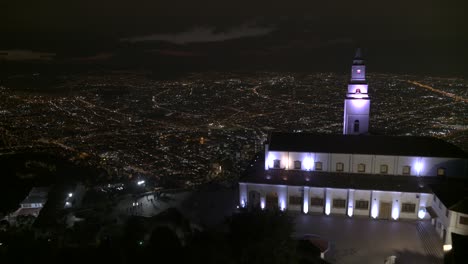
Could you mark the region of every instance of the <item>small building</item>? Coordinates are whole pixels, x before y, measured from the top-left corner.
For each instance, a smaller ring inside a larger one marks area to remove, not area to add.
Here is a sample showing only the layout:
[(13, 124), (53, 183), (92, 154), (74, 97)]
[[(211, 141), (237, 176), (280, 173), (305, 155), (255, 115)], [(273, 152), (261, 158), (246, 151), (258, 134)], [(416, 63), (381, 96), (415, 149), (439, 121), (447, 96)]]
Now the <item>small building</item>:
[(464, 187), (463, 183), (455, 182), (449, 182), (443, 184), (432, 186), (432, 190), (434, 194), (431, 210), (435, 213), (432, 222), (444, 245), (444, 249), (447, 251), (452, 248), (452, 235), (455, 234), (464, 236), (468, 236), (468, 188)]
[(49, 187), (33, 187), (25, 199), (20, 203), (20, 207), (14, 212), (10, 214), (4, 218), (11, 223), (15, 223), (18, 216), (32, 216), (37, 217), (42, 209), (45, 205), (48, 199)]
[(23, 208), (40, 208), (44, 207), (44, 206), (47, 201), (48, 194), (49, 192), (49, 188), (47, 187), (33, 187), (26, 198), (20, 203), (20, 207)]

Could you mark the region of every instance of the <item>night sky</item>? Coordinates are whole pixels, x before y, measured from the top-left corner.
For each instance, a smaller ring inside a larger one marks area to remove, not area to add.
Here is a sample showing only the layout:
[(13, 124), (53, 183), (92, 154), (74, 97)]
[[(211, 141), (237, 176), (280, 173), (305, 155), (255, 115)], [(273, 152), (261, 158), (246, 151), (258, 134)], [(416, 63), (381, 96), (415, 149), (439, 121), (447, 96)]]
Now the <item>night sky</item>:
[(74, 1), (52, 0), (19, 0), (0, 3), (0, 59), (2, 66), (34, 63), (53, 65), (104, 65), (128, 68), (146, 68), (170, 70), (222, 70), (339, 71), (346, 72), (354, 49), (359, 46), (364, 48), (370, 72), (418, 73), (437, 75), (468, 76), (468, 16), (464, 15), (463, 1), (407, 0), (383, 1), (353, 1), (349, 0), (327, 1), (265, 1), (173, 0), (169, 1), (153, 0), (86, 0)]

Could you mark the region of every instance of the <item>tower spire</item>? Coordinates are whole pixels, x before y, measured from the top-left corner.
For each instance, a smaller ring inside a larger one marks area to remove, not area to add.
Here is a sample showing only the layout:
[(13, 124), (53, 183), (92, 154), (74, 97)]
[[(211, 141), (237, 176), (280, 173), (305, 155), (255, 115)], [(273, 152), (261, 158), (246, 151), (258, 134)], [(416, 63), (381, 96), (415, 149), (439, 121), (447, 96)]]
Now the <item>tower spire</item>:
[(364, 61), (362, 56), (362, 52), (361, 48), (357, 48), (355, 54), (353, 61), (353, 65), (363, 65), (364, 63)]
[(360, 48), (357, 48), (351, 69), (351, 78), (348, 87), (348, 92), (346, 96), (344, 110), (344, 115), (343, 134), (359, 135), (368, 133), (369, 123), (369, 118), (370, 100), (368, 94), (368, 87), (365, 72), (365, 65), (362, 56), (362, 52)]
[(357, 48), (355, 53), (355, 57), (353, 58), (358, 59), (362, 59), (362, 52), (361, 48)]

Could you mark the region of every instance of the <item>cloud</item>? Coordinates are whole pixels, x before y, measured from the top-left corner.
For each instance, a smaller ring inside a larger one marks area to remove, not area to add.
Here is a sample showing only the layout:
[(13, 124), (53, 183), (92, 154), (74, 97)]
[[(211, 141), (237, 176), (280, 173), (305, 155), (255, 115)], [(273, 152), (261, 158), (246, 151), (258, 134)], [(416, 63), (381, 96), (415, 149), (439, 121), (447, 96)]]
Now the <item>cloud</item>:
[(178, 33), (168, 34), (154, 34), (143, 36), (139, 36), (128, 38), (121, 39), (121, 41), (130, 42), (135, 43), (135, 42), (158, 41), (162, 41), (169, 42), (177, 44), (183, 44), (199, 42), (216, 42), (247, 37), (250, 37), (266, 35), (274, 31), (274, 28), (266, 27), (250, 27), (246, 25), (237, 28), (233, 28), (227, 31), (221, 32), (216, 31), (214, 28), (206, 28), (200, 27), (187, 31)]
[(2, 59), (10, 61), (20, 61), (35, 60), (48, 61), (53, 60), (53, 58), (57, 55), (54, 53), (37, 52), (30, 50), (0, 50), (0, 59)]

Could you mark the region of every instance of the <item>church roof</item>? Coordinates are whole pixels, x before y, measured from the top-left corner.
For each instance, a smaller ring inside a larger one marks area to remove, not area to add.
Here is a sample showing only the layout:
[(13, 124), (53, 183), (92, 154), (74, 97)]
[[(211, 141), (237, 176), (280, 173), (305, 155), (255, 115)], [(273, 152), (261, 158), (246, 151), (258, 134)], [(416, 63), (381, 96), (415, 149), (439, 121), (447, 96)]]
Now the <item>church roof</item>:
[(430, 186), (433, 192), (442, 203), (448, 208), (453, 211), (459, 212), (461, 213), (468, 214), (468, 183), (467, 181), (451, 179), (450, 181), (446, 181), (442, 184), (435, 184)]
[(269, 151), (276, 151), (305, 152), (333, 153), (367, 154), (384, 155), (414, 156), (433, 157), (454, 157), (467, 158), (467, 153), (454, 145), (437, 138), (427, 137), (405, 136), (395, 136), (345, 135), (320, 134), (300, 133), (283, 133), (275, 132), (270, 135), (269, 144)]

